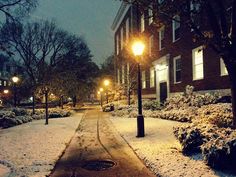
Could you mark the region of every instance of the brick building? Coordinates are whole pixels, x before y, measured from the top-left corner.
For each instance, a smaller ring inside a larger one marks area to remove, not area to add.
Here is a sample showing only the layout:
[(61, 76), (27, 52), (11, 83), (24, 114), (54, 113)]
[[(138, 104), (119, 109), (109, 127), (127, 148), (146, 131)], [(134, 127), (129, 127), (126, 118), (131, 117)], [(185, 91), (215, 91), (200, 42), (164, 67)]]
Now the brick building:
[[(144, 56), (140, 62), (142, 67), (142, 80), (143, 98), (155, 98), (163, 102), (168, 97), (176, 93), (183, 92), (185, 89), (186, 85), (194, 85), (195, 91), (206, 92), (212, 92), (219, 91), (225, 94), (230, 94), (230, 85), (228, 75), (223, 61), (219, 57), (211, 48), (205, 47), (199, 43), (193, 42), (193, 32), (189, 27), (174, 20), (168, 24), (158, 27), (153, 25), (153, 18), (149, 18), (154, 13), (150, 9), (142, 13), (133, 5), (122, 3), (112, 25), (112, 29), (114, 32), (115, 56), (116, 60), (115, 65), (116, 80), (117, 84), (127, 86), (131, 82), (128, 78), (136, 74), (135, 65), (136, 62), (130, 51), (130, 46), (132, 42), (137, 36), (145, 41), (145, 47), (146, 45)], [(174, 18), (178, 19), (183, 17), (176, 15)]]

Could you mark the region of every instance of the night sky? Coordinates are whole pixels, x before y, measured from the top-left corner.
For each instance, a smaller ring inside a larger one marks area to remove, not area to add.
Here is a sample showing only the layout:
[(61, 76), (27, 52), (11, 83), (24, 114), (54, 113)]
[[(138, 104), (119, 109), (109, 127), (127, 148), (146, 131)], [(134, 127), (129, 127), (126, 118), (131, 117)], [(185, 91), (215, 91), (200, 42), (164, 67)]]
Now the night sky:
[(113, 46), (113, 34), (111, 28), (112, 23), (118, 10), (120, 5), (120, 1), (116, 0), (39, 0), (39, 4), (36, 10), (30, 15), (35, 19), (46, 19), (50, 20), (52, 19), (56, 21), (57, 25), (65, 30), (84, 37), (88, 45), (91, 50), (93, 56), (93, 61), (99, 64), (103, 62), (107, 56), (111, 55), (114, 51)]

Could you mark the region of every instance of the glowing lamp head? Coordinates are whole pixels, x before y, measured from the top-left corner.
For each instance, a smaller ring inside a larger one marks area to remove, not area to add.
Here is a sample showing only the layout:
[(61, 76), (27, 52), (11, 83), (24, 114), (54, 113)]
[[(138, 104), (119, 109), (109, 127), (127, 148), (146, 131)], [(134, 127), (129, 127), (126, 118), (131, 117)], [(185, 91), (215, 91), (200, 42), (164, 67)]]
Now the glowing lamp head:
[(99, 91), (96, 93), (101, 94), (101, 92)]
[(143, 54), (145, 47), (144, 43), (140, 41), (135, 41), (137, 42), (134, 42), (132, 46), (132, 50), (135, 56), (141, 56)]
[(104, 80), (104, 85), (107, 86), (110, 84), (109, 80)]
[(100, 92), (103, 92), (104, 89), (102, 88), (100, 88)]
[(17, 76), (13, 76), (12, 79), (13, 82), (16, 83), (20, 80), (19, 79)]
[(3, 92), (4, 94), (8, 94), (9, 92), (9, 90), (4, 90)]

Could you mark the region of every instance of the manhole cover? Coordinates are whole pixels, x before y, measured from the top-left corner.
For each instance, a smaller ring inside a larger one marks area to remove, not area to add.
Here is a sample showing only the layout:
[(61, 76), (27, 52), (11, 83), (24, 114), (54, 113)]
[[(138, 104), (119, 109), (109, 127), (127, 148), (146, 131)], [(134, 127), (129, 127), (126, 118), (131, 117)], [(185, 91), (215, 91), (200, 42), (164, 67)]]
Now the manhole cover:
[(92, 160), (94, 161), (89, 161), (85, 163), (82, 167), (83, 168), (88, 170), (99, 171), (105, 170), (113, 167), (116, 163), (110, 160)]

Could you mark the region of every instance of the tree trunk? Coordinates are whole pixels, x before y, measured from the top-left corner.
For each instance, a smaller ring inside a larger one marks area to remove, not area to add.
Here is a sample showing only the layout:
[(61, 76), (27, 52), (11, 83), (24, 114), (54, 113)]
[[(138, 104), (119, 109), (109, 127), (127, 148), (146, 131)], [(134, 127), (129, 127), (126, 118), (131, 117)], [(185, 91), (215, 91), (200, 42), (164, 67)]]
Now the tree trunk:
[(77, 100), (76, 96), (73, 96), (73, 107), (76, 107)]
[(32, 99), (32, 113), (34, 116), (35, 112), (35, 96), (33, 92)]
[(233, 119), (233, 128), (236, 129), (236, 78), (232, 79), (231, 80), (231, 91), (232, 101), (232, 105)]
[(45, 116), (46, 118), (45, 125), (48, 125), (48, 92), (46, 92), (45, 95)]
[(128, 91), (128, 105), (131, 105), (131, 92), (129, 88)]
[(61, 96), (61, 109), (63, 109), (63, 96)]

